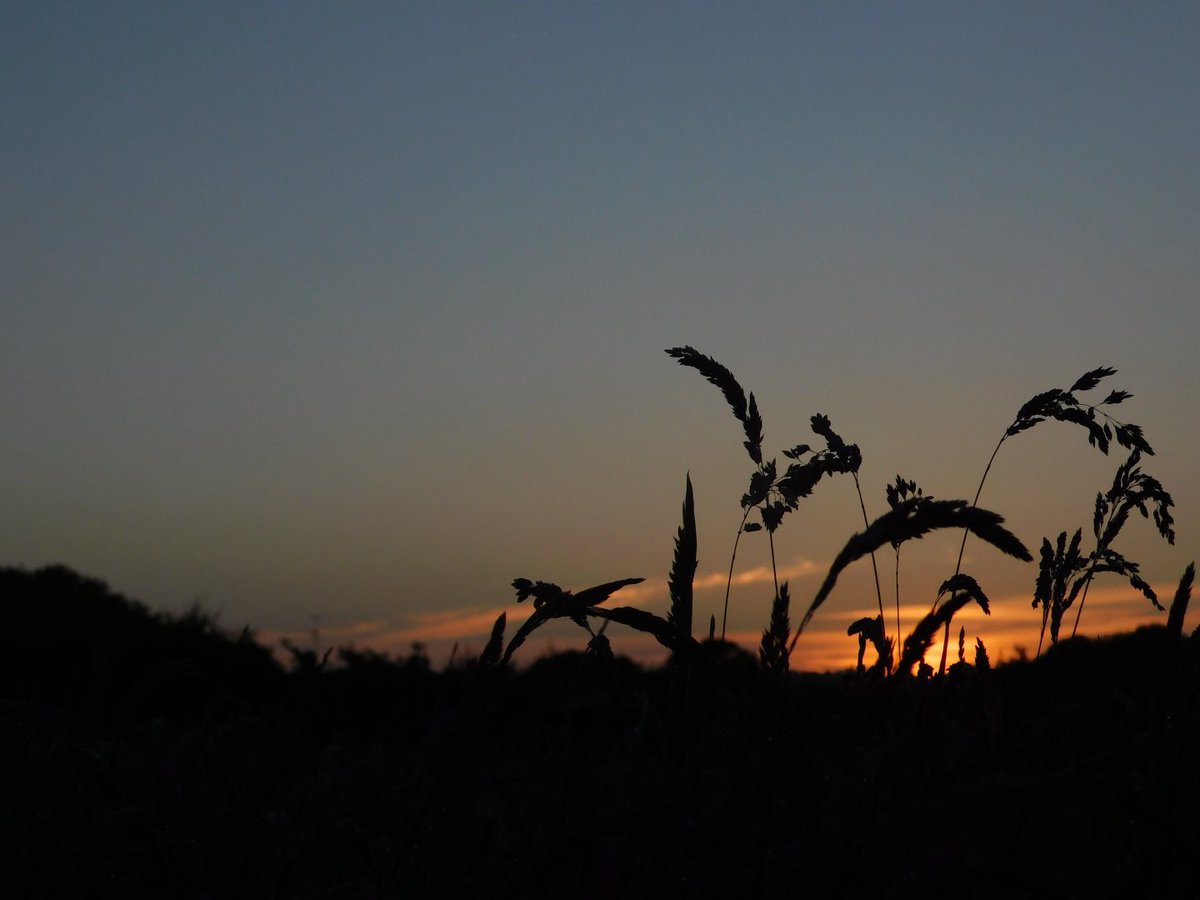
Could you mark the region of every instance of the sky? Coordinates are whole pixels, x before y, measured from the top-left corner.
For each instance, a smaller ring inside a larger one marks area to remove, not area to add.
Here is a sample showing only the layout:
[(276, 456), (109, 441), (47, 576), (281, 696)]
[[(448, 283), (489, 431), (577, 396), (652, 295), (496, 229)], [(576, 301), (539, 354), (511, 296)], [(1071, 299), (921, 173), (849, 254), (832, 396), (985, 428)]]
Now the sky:
[[(1141, 425), (1158, 454), (1143, 463), (1176, 499), (1176, 546), (1135, 517), (1116, 544), (1167, 597), (1200, 546), (1196, 336), (1200, 331), (1200, 6), (1174, 3), (73, 3), (0, 5), (0, 154), (0, 565), (66, 564), (162, 611), (199, 604), (270, 642), (307, 635), (395, 652), (421, 640), (437, 660), (481, 646), (498, 612), (520, 618), (510, 581), (525, 576), (576, 589), (629, 576), (648, 579), (613, 598), (661, 614), (686, 477), (694, 484), (700, 539), (696, 625), (719, 613), (751, 464), (721, 392), (662, 351), (688, 344), (724, 363), (760, 403), (768, 456), (812, 438), (808, 417), (821, 412), (864, 454), (859, 478), (870, 517), (885, 512), (884, 488), (900, 473), (936, 497), (971, 499), (993, 447), (1025, 399), (1103, 364), (1120, 370), (1103, 384), (1136, 395), (1113, 412)], [(1043, 537), (1090, 526), (1093, 502), (1125, 456), (1099, 454), (1077, 427), (1050, 421), (1005, 443), (981, 497), (1035, 553)], [(852, 480), (826, 480), (776, 534), (777, 569), (788, 579), (799, 619), (840, 547), (864, 523)], [(964, 615), (963, 624), (1002, 658), (1036, 646), (1040, 616), (1029, 604), (1037, 569), (969, 541), (963, 565), (993, 598), (994, 616)], [(818, 669), (854, 661), (848, 622), (878, 605), (868, 561), (847, 571), (797, 647), (793, 666)], [(764, 534), (739, 546), (727, 633), (753, 647), (767, 620), (773, 589)], [(936, 533), (901, 550), (905, 631), (928, 609), (958, 555), (958, 534)], [(1111, 574), (1097, 579), (1080, 631), (1094, 635), (1164, 618)], [(574, 627), (549, 628), (528, 653), (584, 646)], [(648, 660), (653, 644), (614, 625), (614, 647)], [(885, 605), (894, 613), (894, 555), (877, 555)]]

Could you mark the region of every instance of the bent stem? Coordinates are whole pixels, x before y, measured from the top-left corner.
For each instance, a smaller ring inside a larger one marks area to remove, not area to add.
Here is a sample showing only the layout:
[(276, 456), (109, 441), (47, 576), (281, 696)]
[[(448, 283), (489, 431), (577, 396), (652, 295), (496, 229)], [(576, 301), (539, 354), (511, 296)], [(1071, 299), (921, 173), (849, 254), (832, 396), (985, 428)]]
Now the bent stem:
[(901, 607), (900, 594), (900, 558), (899, 547), (895, 547), (895, 595), (897, 626), (896, 636), (898, 641), (901, 634), (901, 622), (900, 611)]
[(1095, 560), (1087, 573), (1077, 609), (1077, 613), (1073, 625), (1071, 637), (1075, 638), (1082, 611), (1094, 572), (1095, 566)]
[[(972, 503), (972, 508), (976, 507), (983, 488), (999, 450), (1009, 435), (1006, 431), (995, 447), (985, 468)], [(945, 674), (949, 641), (950, 623), (947, 619), (944, 630), (942, 651), (939, 668), (939, 676)], [(970, 531), (965, 528), (956, 563), (955, 576), (960, 574), (962, 561), (968, 536)], [(951, 596), (951, 600), (959, 592), (955, 591)], [(936, 609), (937, 603), (935, 598), (934, 606)]]
[(1096, 567), (1099, 560), (1101, 548), (1101, 542), (1099, 538), (1097, 541), (1097, 548), (1092, 555), (1092, 559), (1087, 572), (1084, 576), (1083, 588), (1080, 597), (1076, 615), (1071, 634), (1071, 638), (1075, 638), (1082, 611), (1090, 585), (1094, 577)]
[[(733, 547), (727, 580), (727, 586), (724, 601), (721, 631), (721, 640), (725, 641), (728, 608), (732, 579), (738, 546), (741, 536), (744, 532), (746, 522), (752, 507), (747, 507), (744, 513), (736, 535)], [(773, 557), (773, 543), (772, 545), (772, 559)]]
[(1049, 616), (1049, 603), (1043, 603), (1042, 623), (1039, 637), (1039, 641), (1035, 658), (1040, 658), (1040, 653), (1044, 643), (1044, 639)]
[[(875, 551), (870, 551), (871, 560), (880, 618), (881, 623), (885, 621), (880, 583), (876, 560)], [(865, 527), (869, 529), (870, 525), (857, 472), (852, 472)], [(897, 629), (897, 640), (899, 637), (899, 607), (897, 607), (898, 624)], [(885, 631), (884, 640), (887, 637)]]
[(775, 595), (777, 598), (779, 595), (779, 585), (777, 575), (777, 571), (775, 551), (773, 540), (773, 529), (768, 532), (768, 540), (769, 544)]

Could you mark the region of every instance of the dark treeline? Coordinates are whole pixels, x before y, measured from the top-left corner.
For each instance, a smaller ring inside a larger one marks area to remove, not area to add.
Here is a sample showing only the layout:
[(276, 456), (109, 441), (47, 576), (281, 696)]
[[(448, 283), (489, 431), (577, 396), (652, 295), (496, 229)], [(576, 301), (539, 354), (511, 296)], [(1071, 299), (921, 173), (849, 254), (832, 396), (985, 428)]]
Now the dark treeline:
[(1103, 641), (1066, 640), (1039, 659), (986, 669), (957, 665), (944, 677), (885, 679), (867, 670), (820, 676), (766, 670), (749, 654), (719, 640), (703, 644), (708, 660), (680, 660), (652, 670), (604, 653), (563, 653), (520, 669), (471, 661), (437, 672), (419, 652), (396, 658), (345, 648), (324, 659), (294, 647), (286, 668), (248, 632), (228, 633), (200, 609), (175, 617), (155, 613), (63, 567), (0, 571), (0, 860), (8, 897), (527, 897), (1194, 896), (1200, 850), (1200, 641), (1153, 628)]

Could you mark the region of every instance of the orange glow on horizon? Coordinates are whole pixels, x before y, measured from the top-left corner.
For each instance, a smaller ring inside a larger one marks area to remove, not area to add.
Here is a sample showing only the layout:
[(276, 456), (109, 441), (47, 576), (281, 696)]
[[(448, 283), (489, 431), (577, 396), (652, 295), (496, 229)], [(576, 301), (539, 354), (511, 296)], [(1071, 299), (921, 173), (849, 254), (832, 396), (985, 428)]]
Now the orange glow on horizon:
[[(360, 621), (320, 629), (319, 638), (323, 647), (353, 646), (394, 655), (408, 654), (414, 643), (422, 644), (436, 667), (447, 663), (453, 652), (458, 659), (469, 658), (481, 650), (499, 613), (506, 613), (506, 638), (533, 612), (531, 604), (512, 605), (478, 610), (423, 613), (406, 622)], [(1021, 649), (1031, 658), (1036, 652), (1041, 624), (1041, 611), (1031, 608), (1029, 596), (1010, 595), (993, 599), (991, 617), (974, 606), (965, 609), (951, 622), (951, 643), (947, 657), (948, 665), (956, 661), (959, 628), (965, 628), (965, 659), (973, 663), (976, 637), (982, 638), (993, 664), (1019, 657)], [(876, 610), (863, 608), (820, 613), (799, 640), (791, 662), (795, 670), (818, 672), (852, 669), (856, 663), (857, 639), (846, 635), (845, 626), (856, 618), (873, 614)], [(1129, 631), (1145, 624), (1165, 624), (1165, 614), (1156, 612), (1143, 597), (1126, 586), (1097, 586), (1090, 591), (1079, 635), (1094, 637)], [(645, 665), (660, 664), (668, 652), (651, 637), (615, 625), (608, 631), (615, 651)], [(576, 629), (548, 626), (546, 633), (533, 636), (518, 655), (524, 663), (555, 651), (584, 648), (586, 635)], [(630, 606), (665, 594), (665, 583), (646, 581), (613, 595)], [(310, 629), (290, 631), (263, 631), (258, 638), (273, 647), (284, 638), (306, 647), (312, 634)], [(727, 633), (729, 639), (756, 655), (762, 631), (741, 630)], [(926, 610), (914, 606), (902, 611), (902, 628), (906, 636)], [(1175, 585), (1162, 583), (1153, 586), (1164, 606), (1174, 594)], [(925, 658), (936, 669), (942, 653), (940, 635)], [(1063, 620), (1063, 637), (1068, 636), (1075, 617), (1072, 609)], [(761, 572), (746, 572), (744, 584), (763, 579)], [(869, 647), (863, 663), (869, 665), (875, 656)], [(895, 630), (894, 619), (890, 622), (889, 637)], [(695, 634), (701, 638), (705, 632), (698, 627)], [(707, 583), (712, 575), (696, 581)], [(764, 580), (772, 578), (768, 568)]]

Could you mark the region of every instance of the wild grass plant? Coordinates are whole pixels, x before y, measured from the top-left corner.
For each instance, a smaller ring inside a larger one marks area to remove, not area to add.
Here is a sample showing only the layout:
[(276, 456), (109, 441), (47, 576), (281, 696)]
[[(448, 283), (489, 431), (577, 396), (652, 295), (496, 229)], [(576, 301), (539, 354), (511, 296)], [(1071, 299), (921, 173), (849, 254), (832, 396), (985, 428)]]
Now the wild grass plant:
[[(323, 666), (295, 660), (287, 672), (253, 641), (155, 618), (88, 584), (48, 573), (0, 572), (0, 793), (0, 864), (11, 896), (186, 896), (331, 898), (754, 897), (928, 896), (939, 885), (974, 896), (1187, 896), (1200, 872), (1189, 842), (1200, 822), (1200, 779), (1193, 763), (1200, 733), (1200, 639), (1184, 629), (1191, 579), (1182, 580), (1166, 626), (1102, 641), (1064, 640), (1027, 663), (949, 667), (945, 678), (818, 675), (781, 670), (789, 626), (776, 603), (759, 658), (718, 640), (655, 670), (589, 650), (540, 658), (522, 668), (466, 658), (439, 673), (424, 657), (337, 650)], [(934, 617), (907, 644), (911, 660), (944, 622)], [(938, 608), (943, 616), (967, 594), (962, 586)], [(69, 642), (33, 644), (29, 638), (52, 632)]]
[(1154, 591), (1140, 576), (1140, 566), (1113, 548), (1113, 544), (1134, 510), (1146, 518), (1153, 518), (1160, 536), (1173, 545), (1175, 537), (1171, 510), (1173, 500), (1158, 480), (1140, 470), (1141, 450), (1135, 448), (1117, 471), (1110, 491), (1097, 493), (1093, 521), (1094, 548), (1086, 556), (1080, 553), (1082, 529), (1077, 530), (1068, 545), (1065, 532), (1061, 532), (1053, 549), (1048, 539), (1043, 539), (1039, 572), (1034, 595), (1034, 606), (1042, 606), (1042, 639), (1049, 621), (1051, 642), (1058, 642), (1062, 616), (1079, 599), (1071, 635), (1075, 636), (1090, 584), (1096, 575), (1107, 572), (1125, 576), (1133, 588), (1141, 592), (1157, 610), (1163, 611)]
[[(1033, 558), (1019, 539), (1003, 527), (1003, 516), (977, 505), (1001, 447), (1012, 438), (1050, 420), (1084, 427), (1090, 444), (1106, 455), (1114, 442), (1130, 451), (1129, 459), (1118, 470), (1111, 490), (1097, 496), (1094, 521), (1095, 547), (1086, 557), (1079, 550), (1080, 533), (1067, 545), (1064, 532), (1055, 549), (1045, 540), (1033, 601), (1043, 609), (1043, 634), (1048, 623), (1052, 642), (1057, 642), (1062, 615), (1077, 599), (1076, 628), (1092, 579), (1105, 571), (1124, 575), (1161, 610), (1137, 566), (1111, 546), (1133, 510), (1153, 518), (1163, 537), (1173, 542), (1170, 494), (1138, 466), (1142, 454), (1154, 454), (1140, 426), (1115, 419), (1110, 410), (1133, 396), (1124, 390), (1112, 390), (1095, 403), (1081, 399), (1117, 371), (1103, 366), (1084, 373), (1068, 388), (1040, 392), (1021, 406), (994, 446), (971, 500), (937, 500), (900, 475), (885, 489), (888, 510), (872, 521), (868, 514), (859, 476), (863, 458), (860, 447), (841, 438), (825, 414), (813, 414), (808, 425), (825, 446), (795, 445), (782, 451), (787, 466), (763, 456), (763, 419), (754, 393), (746, 391), (728, 367), (689, 346), (669, 348), (666, 353), (719, 388), (742, 431), (744, 448), (754, 466), (740, 501), (742, 516), (734, 536), (722, 608), (720, 637), (724, 641), (731, 590), (739, 546), (744, 535), (766, 532), (774, 589), (770, 618), (760, 649), (761, 665), (770, 670), (785, 668), (804, 630), (835, 587), (840, 572), (864, 555), (871, 558), (878, 608), (876, 620), (852, 622), (848, 634), (859, 636), (860, 654), (868, 640), (876, 647), (876, 670), (904, 676), (923, 659), (937, 632), (929, 631), (935, 621), (943, 632), (939, 675), (945, 673), (952, 615), (973, 599), (990, 615), (988, 600), (976, 579), (961, 570), (967, 537), (972, 534), (1004, 553), (1025, 562)], [(599, 606), (620, 588), (642, 579), (623, 579), (573, 594), (552, 583), (516, 579), (517, 602), (534, 597), (535, 611), (513, 637), (503, 655), (505, 662), (535, 629), (553, 618), (569, 618), (589, 633), (589, 651), (611, 653), (606, 637), (589, 623), (593, 619), (625, 624), (651, 635), (673, 651), (697, 659), (699, 646), (692, 634), (692, 582), (697, 564), (693, 487), (689, 475), (669, 583), (671, 606), (666, 619), (633, 607), (603, 608)], [(849, 474), (853, 480), (865, 530), (850, 537), (793, 631), (789, 621), (790, 592), (779, 582), (775, 546), (776, 531), (825, 477)], [(900, 548), (906, 542), (941, 529), (962, 530), (956, 565), (912, 634), (901, 640)], [(888, 634), (875, 552), (890, 544), (895, 556), (896, 634)]]
[[(786, 896), (797, 869), (783, 857), (803, 859), (815, 896), (847, 895), (823, 859), (875, 860), (870, 875), (859, 874), (856, 893), (919, 894), (932, 880), (969, 879), (977, 896), (1024, 896), (1152, 889), (1173, 897), (1192, 871), (1181, 856), (1164, 868), (1128, 851), (1141, 840), (1121, 826), (1099, 836), (1077, 825), (1079, 818), (1112, 827), (1108, 810), (1130, 803), (1129, 796), (1046, 809), (1045, 793), (1070, 782), (1078, 795), (1138, 779), (1146, 733), (1171, 761), (1172, 781), (1156, 780), (1161, 789), (1200, 801), (1200, 781), (1182, 762), (1200, 749), (1200, 627), (1184, 648), (1182, 633), (1194, 569), (1190, 565), (1180, 582), (1165, 631), (1114, 643), (1106, 665), (1094, 666), (1087, 643), (1058, 644), (1063, 616), (1074, 605), (1076, 628), (1093, 578), (1106, 572), (1123, 576), (1161, 610), (1138, 565), (1113, 547), (1134, 511), (1153, 520), (1163, 539), (1174, 542), (1171, 496), (1139, 463), (1153, 451), (1139, 426), (1114, 419), (1110, 410), (1132, 396), (1118, 389), (1091, 403), (1083, 398), (1116, 371), (1104, 366), (1085, 373), (1068, 388), (1043, 391), (1022, 405), (992, 450), (972, 499), (934, 499), (901, 475), (886, 488), (887, 511), (871, 520), (860, 483), (862, 452), (835, 432), (827, 415), (812, 415), (809, 425), (824, 446), (795, 445), (783, 451), (785, 466), (763, 455), (763, 422), (757, 401), (722, 364), (686, 345), (666, 352), (719, 388), (740, 426), (753, 469), (740, 503), (742, 515), (733, 540), (718, 639), (714, 615), (705, 642), (693, 635), (697, 543), (693, 484), (689, 475), (668, 583), (669, 609), (665, 617), (640, 608), (601, 605), (636, 578), (626, 578), (577, 592), (523, 578), (514, 581), (518, 602), (533, 598), (536, 609), (498, 657), (499, 619), (485, 658), (507, 661), (533, 631), (552, 618), (570, 618), (591, 636), (584, 658), (611, 659), (610, 644), (597, 648), (594, 621), (618, 623), (653, 636), (671, 651), (670, 689), (666, 692), (658, 786), (642, 788), (694, 823), (724, 821), (728, 828), (688, 830), (685, 844), (720, 848), (716, 856), (676, 855), (673, 865), (692, 869), (699, 880), (653, 882), (668, 893), (721, 896), (746, 890), (752, 896)], [(1033, 556), (996, 513), (978, 505), (998, 452), (1008, 441), (1048, 420), (1083, 427), (1091, 445), (1106, 455), (1114, 443), (1130, 451), (1108, 490), (1096, 496), (1092, 550), (1082, 551), (1082, 532), (1044, 542), (1033, 597), (1053, 646), (1034, 676), (1020, 663), (994, 668), (982, 637), (976, 637), (969, 662), (966, 627), (958, 631), (957, 662), (946, 669), (950, 629), (955, 614), (972, 602), (990, 616), (992, 602), (978, 580), (961, 567), (970, 534), (1004, 554), (1029, 563)], [(852, 475), (865, 529), (848, 537), (798, 622), (792, 619), (791, 590), (777, 575), (775, 533), (826, 476)], [(872, 559), (879, 614), (851, 621), (846, 634), (859, 643), (855, 678), (825, 698), (816, 689), (779, 694), (780, 685), (800, 685), (788, 667), (806, 628), (827, 602), (844, 570), (866, 556)], [(772, 565), (774, 594), (755, 660), (724, 640), (733, 576), (742, 537), (765, 532)], [(904, 543), (944, 530), (961, 531), (957, 561), (917, 625), (902, 639), (900, 555)], [(1068, 835), (1061, 852), (1101, 867), (1107, 853), (1121, 858), (1124, 873), (1107, 882), (1073, 866), (1027, 861), (1042, 858), (1042, 847), (1016, 837), (1024, 828), (1005, 811), (1039, 806), (1051, 829)], [(896, 633), (888, 634), (875, 554), (890, 544), (895, 557)], [(965, 809), (974, 809), (969, 843), (931, 840), (908, 820), (961, 821)], [(1000, 838), (1011, 847), (992, 858), (973, 849)], [(937, 670), (924, 659), (941, 631), (943, 651)], [(1005, 718), (1045, 730), (1018, 739)], [(850, 827), (846, 809), (870, 810), (867, 822)], [(1159, 824), (1190, 819), (1174, 802)], [(1048, 753), (1051, 760), (1096, 760), (1038, 766)], [(650, 857), (639, 865), (661, 869), (664, 860)], [(1114, 714), (1114, 695), (1129, 705)]]
[[(0, 572), (0, 867), (12, 896), (394, 898), (820, 897), (966, 895), (974, 897), (1109, 896), (1192, 897), (1200, 872), (1194, 839), (1200, 830), (1200, 630), (1186, 627), (1195, 566), (1183, 573), (1163, 625), (1101, 640), (1069, 639), (1062, 625), (1096, 576), (1142, 577), (1115, 546), (1136, 511), (1173, 538), (1170, 496), (1141, 466), (1148, 447), (1135, 445), (1095, 507), (1092, 536), (1045, 541), (1035, 597), (1056, 639), (1036, 658), (993, 665), (982, 639), (958, 628), (957, 661), (940, 676), (924, 655), (965, 606), (991, 610), (997, 601), (971, 573), (948, 571), (929, 609), (908, 635), (885, 628), (884, 609), (849, 623), (847, 641), (858, 643), (857, 671), (819, 675), (789, 669), (812, 618), (835, 616), (828, 601), (846, 569), (890, 545), (898, 560), (907, 541), (961, 531), (1016, 559), (1031, 556), (995, 513), (972, 500), (931, 498), (900, 477), (885, 494), (888, 508), (848, 539), (799, 617), (788, 582), (777, 582), (756, 654), (720, 638), (714, 616), (699, 624), (693, 589), (698, 547), (693, 482), (686, 476), (664, 611), (614, 604), (640, 578), (626, 577), (580, 590), (524, 577), (513, 582), (517, 602), (533, 609), (509, 637), (510, 616), (500, 614), (482, 650), (439, 672), (419, 653), (395, 657), (347, 648), (320, 654), (293, 647), (287, 670), (246, 631), (230, 636), (200, 616), (172, 622), (64, 570)], [(767, 539), (825, 475), (858, 474), (860, 458), (820, 417), (812, 424), (825, 447), (796, 453), (785, 468), (757, 460), (740, 511)], [(1015, 434), (1048, 419), (1097, 421), (1092, 440), (1123, 427), (1062, 392), (1022, 407)], [(586, 649), (529, 660), (527, 638), (557, 618), (571, 621), (586, 634)], [(651, 635), (671, 651), (668, 664), (646, 670), (620, 655), (620, 627)], [(748, 444), (762, 430), (755, 403), (720, 376)]]

